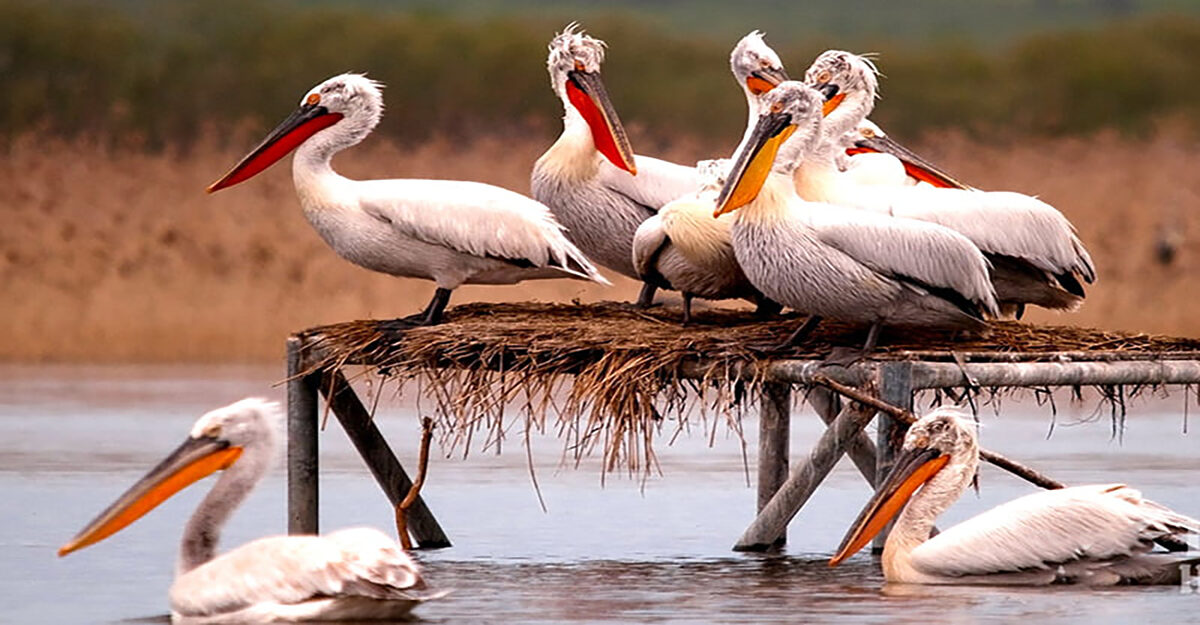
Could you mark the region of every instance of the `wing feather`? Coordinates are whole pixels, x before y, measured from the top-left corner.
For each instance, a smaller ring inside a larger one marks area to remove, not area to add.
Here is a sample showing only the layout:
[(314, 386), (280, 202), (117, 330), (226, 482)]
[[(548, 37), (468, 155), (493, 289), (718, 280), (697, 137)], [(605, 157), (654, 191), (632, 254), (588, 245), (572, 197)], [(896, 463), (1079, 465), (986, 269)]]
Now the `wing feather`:
[(376, 529), (359, 528), (337, 532), (322, 536), (277, 536), (260, 539), (244, 545), (178, 577), (169, 592), (173, 611), (185, 616), (199, 616), (231, 613), (260, 604), (295, 604), (318, 598), (358, 597), (388, 600), (421, 600), (427, 597), (426, 586), (416, 565), (396, 543)]
[(650, 209), (655, 212), (660, 208), (675, 199), (694, 193), (703, 186), (703, 177), (695, 167), (689, 167), (650, 157), (637, 155), (635, 159), (638, 172), (636, 177), (605, 162), (601, 166), (597, 179), (602, 186)]
[(1156, 503), (1143, 499), (1139, 491), (1120, 484), (1082, 486), (1038, 492), (1003, 504), (944, 531), (914, 549), (911, 555), (913, 567), (931, 575), (952, 576), (981, 575), (1039, 569), (1052, 569), (1075, 562), (1101, 562), (1147, 552), (1157, 537), (1200, 531), (1200, 521), (1174, 512)]
[(605, 282), (590, 261), (564, 235), (563, 228), (544, 205), (524, 195), (477, 181), (414, 180), (374, 180), (358, 182), (360, 208), (369, 215), (387, 223), (400, 235), (474, 256), (502, 259), (538, 267), (555, 267), (569, 273)]
[(822, 242), (843, 252), (877, 272), (885, 275), (903, 277), (934, 288), (953, 290), (991, 314), (996, 314), (997, 308), (994, 291), (989, 278), (987, 261), (978, 248), (965, 237), (947, 228), (922, 221), (884, 216), (868, 212), (851, 211), (835, 207), (810, 204), (808, 212), (810, 222)]

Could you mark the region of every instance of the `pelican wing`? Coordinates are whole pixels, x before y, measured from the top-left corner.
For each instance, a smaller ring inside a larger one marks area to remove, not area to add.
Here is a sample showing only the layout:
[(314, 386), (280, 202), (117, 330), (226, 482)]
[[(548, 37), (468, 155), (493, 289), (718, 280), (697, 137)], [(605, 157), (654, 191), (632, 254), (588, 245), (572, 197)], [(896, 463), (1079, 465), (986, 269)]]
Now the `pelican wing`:
[(702, 187), (703, 181), (701, 174), (693, 167), (688, 167), (655, 158), (640, 155), (634, 157), (638, 173), (634, 176), (613, 166), (606, 161), (601, 164), (597, 180), (604, 187), (656, 212), (663, 206), (675, 199), (693, 193)]
[(633, 238), (632, 253), (633, 264), (639, 278), (660, 288), (672, 288), (670, 284), (660, 273), (657, 264), (659, 258), (662, 252), (671, 242), (664, 230), (662, 216), (657, 214), (648, 218), (638, 227)]
[(232, 613), (265, 604), (294, 605), (317, 599), (357, 597), (382, 600), (419, 601), (436, 596), (428, 592), (415, 564), (395, 542), (377, 530), (366, 528), (338, 531), (324, 536), (276, 536), (256, 540), (210, 561), (178, 577), (171, 589), (170, 596), (173, 611), (184, 616), (207, 616)]
[(851, 203), (879, 212), (940, 224), (964, 235), (985, 252), (1020, 258), (1053, 275), (1075, 272), (1087, 282), (1095, 281), (1095, 269), (1089, 254), (1078, 237), (1072, 224), (1054, 207), (1036, 198), (1019, 193), (921, 187), (887, 188), (859, 187)]
[(910, 219), (894, 218), (867, 212), (841, 210), (834, 207), (809, 204), (808, 219), (822, 242), (841, 251), (878, 273), (916, 283), (928, 288), (952, 290), (989, 313), (996, 314), (997, 309), (994, 291), (989, 278), (987, 261), (979, 250), (965, 237), (949, 229), (937, 225)]
[(1118, 560), (1117, 565), (1129, 566), (1120, 560), (1149, 551), (1155, 538), (1200, 531), (1200, 522), (1142, 498), (1140, 492), (1120, 484), (1082, 486), (1039, 492), (1007, 502), (944, 531), (914, 549), (911, 555), (913, 565), (917, 570), (932, 575), (955, 577), (1035, 570), (1071, 569), (1074, 564), (1095, 564)]
[(360, 189), (359, 201), (361, 209), (373, 217), (387, 223), (400, 234), (431, 244), (443, 246), (467, 254), (504, 260), (520, 265), (558, 268), (568, 273), (606, 283), (585, 255), (565, 237), (562, 227), (544, 205), (526, 196), (495, 186), (475, 181), (415, 180), (375, 180), (358, 182)]

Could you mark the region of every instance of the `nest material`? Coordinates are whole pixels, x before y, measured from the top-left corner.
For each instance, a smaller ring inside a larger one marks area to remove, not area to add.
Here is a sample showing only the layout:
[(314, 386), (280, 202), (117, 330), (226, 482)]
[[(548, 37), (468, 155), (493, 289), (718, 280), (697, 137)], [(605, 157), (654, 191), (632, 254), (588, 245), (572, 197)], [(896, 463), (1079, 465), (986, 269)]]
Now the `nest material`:
[[(415, 380), (434, 401), (444, 437), (468, 450), (475, 432), (486, 428), (488, 444), (499, 445), (505, 436), (505, 410), (516, 405), (526, 418), (526, 431), (545, 431), (548, 412), (558, 415), (554, 425), (576, 459), (599, 447), (603, 449), (606, 468), (612, 470), (623, 460), (631, 471), (655, 466), (652, 442), (667, 417), (683, 429), (697, 409), (703, 419), (714, 412), (738, 431), (749, 390), (761, 382), (762, 364), (782, 358), (821, 360), (835, 347), (862, 345), (867, 328), (826, 321), (803, 343), (783, 353), (764, 349), (782, 342), (803, 320), (795, 316), (763, 320), (746, 311), (714, 309), (696, 314), (690, 326), (680, 326), (678, 310), (658, 308), (643, 311), (626, 304), (476, 304), (461, 305), (448, 311), (445, 324), (416, 328), (394, 321), (356, 321), (313, 328), (298, 335), (310, 349), (314, 369), (360, 363), (402, 383)], [(973, 360), (1004, 356), (1033, 361), (1072, 352), (1074, 358), (1104, 358), (1120, 351), (1121, 358), (1156, 357), (1200, 350), (1200, 340), (1057, 326), (1036, 326), (1015, 322), (995, 322), (986, 337), (965, 338), (929, 329), (885, 329), (871, 360), (948, 359), (967, 353)], [(699, 379), (683, 379), (680, 371), (685, 364), (702, 373)]]

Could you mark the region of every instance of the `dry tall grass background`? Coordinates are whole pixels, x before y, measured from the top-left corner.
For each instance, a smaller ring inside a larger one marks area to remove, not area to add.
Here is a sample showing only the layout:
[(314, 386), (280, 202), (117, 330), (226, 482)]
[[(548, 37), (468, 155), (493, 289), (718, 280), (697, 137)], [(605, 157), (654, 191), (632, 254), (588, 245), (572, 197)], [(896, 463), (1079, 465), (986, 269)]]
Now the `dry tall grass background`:
[[(182, 154), (149, 154), (109, 150), (93, 142), (26, 137), (12, 144), (0, 172), (0, 359), (15, 361), (171, 362), (268, 361), (281, 359), (286, 335), (309, 326), (359, 318), (388, 318), (417, 312), (432, 294), (432, 284), (371, 273), (341, 260), (320, 240), (301, 215), (286, 162), (235, 188), (208, 196), (203, 189), (241, 156), (240, 148), (220, 149), (213, 141)], [(954, 135), (912, 146), (979, 188), (1016, 190), (1041, 196), (1073, 220), (1096, 262), (1100, 277), (1079, 313), (1063, 315), (1034, 311), (1027, 320), (1200, 337), (1200, 318), (1191, 311), (1200, 278), (1195, 240), (1200, 230), (1200, 179), (1194, 174), (1200, 151), (1193, 142), (1179, 143), (1165, 132), (1154, 140), (1134, 141), (1106, 135), (1089, 139), (1039, 140), (1006, 146), (982, 145)], [(338, 158), (335, 165), (351, 178), (424, 177), (480, 180), (528, 193), (528, 171), (551, 137), (513, 140), (486, 139), (467, 145), (446, 141), (404, 147), (376, 138)], [(614, 279), (613, 289), (568, 280), (535, 282), (509, 287), (462, 287), (450, 304), (478, 301), (631, 299), (637, 291), (631, 281)], [(692, 145), (651, 153), (684, 163), (713, 156), (721, 151)], [(1175, 250), (1174, 258), (1164, 261), (1162, 246)]]

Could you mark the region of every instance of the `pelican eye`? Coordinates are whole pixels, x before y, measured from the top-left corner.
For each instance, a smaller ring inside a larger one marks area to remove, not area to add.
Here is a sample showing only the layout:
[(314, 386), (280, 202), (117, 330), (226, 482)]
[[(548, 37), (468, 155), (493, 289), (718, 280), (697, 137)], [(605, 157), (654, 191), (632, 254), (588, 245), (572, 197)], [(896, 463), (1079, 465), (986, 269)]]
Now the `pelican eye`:
[(831, 71), (827, 70), (823, 70), (817, 75), (816, 79), (818, 83), (829, 83), (832, 79), (832, 75)]
[(319, 104), (320, 100), (320, 94), (316, 93), (312, 93), (307, 96), (305, 101), (306, 105), (313, 106)]
[(576, 60), (574, 64), (574, 69), (581, 72), (586, 71), (584, 63), (580, 60)]
[(783, 103), (779, 101), (771, 103), (770, 112), (773, 113), (781, 113), (784, 107)]
[(875, 131), (871, 127), (861, 129), (860, 134), (864, 137), (868, 139), (874, 138), (876, 135)]
[(216, 424), (214, 423), (205, 428), (202, 432), (202, 436), (210, 438), (219, 438), (222, 432), (221, 424)]

